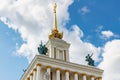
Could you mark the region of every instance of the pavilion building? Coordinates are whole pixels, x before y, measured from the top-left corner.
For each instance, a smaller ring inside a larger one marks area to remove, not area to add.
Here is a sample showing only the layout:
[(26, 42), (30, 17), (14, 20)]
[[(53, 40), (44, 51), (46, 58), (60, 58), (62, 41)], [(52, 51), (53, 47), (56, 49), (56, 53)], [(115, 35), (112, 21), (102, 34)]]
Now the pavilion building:
[(36, 55), (24, 73), (21, 78), (21, 80), (102, 80), (102, 78), (103, 70), (97, 68), (93, 66), (80, 65), (80, 64), (73, 63), (69, 61), (69, 50), (70, 44), (63, 40), (62, 41), (63, 33), (61, 32), (59, 32), (57, 23), (56, 12), (56, 4), (55, 2), (54, 9), (54, 23), (52, 31), (50, 35), (49, 34), (49, 39), (47, 43), (46, 42), (46, 46), (48, 49), (47, 55)]

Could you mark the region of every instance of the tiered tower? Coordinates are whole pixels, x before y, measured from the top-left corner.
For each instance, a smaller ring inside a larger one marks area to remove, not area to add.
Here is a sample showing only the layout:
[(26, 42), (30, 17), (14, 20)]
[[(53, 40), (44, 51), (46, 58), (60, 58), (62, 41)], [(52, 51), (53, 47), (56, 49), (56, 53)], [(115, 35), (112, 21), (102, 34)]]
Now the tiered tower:
[(57, 6), (55, 2), (54, 7), (54, 23), (52, 31), (50, 35), (49, 34), (49, 39), (46, 45), (46, 46), (48, 49), (48, 54), (46, 55), (36, 55), (32, 61), (23, 75), (22, 74), (21, 80), (102, 80), (102, 76), (103, 70), (97, 68), (92, 66), (87, 66), (73, 63), (69, 62), (69, 50), (70, 44), (63, 40), (62, 41), (63, 33), (60, 33), (58, 29), (56, 13), (56, 8)]
[(46, 46), (48, 49), (48, 54), (50, 58), (59, 59), (60, 60), (69, 61), (69, 48), (70, 44), (63, 40), (62, 41), (63, 36), (63, 32), (60, 33), (58, 29), (57, 21), (56, 12), (56, 8), (57, 6), (55, 2), (54, 9), (54, 23), (52, 31), (50, 35), (49, 34), (49, 39), (46, 45)]

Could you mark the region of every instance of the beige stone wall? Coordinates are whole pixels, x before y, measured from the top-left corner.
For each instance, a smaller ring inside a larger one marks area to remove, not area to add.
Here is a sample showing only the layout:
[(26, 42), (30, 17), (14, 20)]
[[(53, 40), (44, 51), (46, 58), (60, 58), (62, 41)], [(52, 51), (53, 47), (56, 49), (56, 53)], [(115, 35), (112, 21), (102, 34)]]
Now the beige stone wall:
[(65, 41), (61, 39), (56, 39), (58, 38), (55, 39), (51, 39), (47, 42), (46, 47), (48, 48), (49, 54), (48, 56), (51, 58), (57, 59), (65, 61), (69, 61), (69, 50), (70, 44)]

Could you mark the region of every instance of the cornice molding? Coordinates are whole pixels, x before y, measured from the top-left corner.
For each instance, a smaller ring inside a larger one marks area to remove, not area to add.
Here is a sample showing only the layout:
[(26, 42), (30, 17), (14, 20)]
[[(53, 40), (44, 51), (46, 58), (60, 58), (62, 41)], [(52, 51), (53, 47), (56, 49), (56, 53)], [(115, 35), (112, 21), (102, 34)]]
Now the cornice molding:
[(42, 66), (40, 67), (45, 66), (47, 66), (45, 67), (50, 66), (52, 68), (60, 68), (62, 70), (69, 70), (71, 72), (78, 72), (79, 74), (83, 74), (83, 73), (87, 75), (95, 75), (93, 76), (98, 77), (102, 76), (103, 70), (97, 68), (92, 66), (87, 66), (79, 64), (72, 63), (70, 62), (66, 62), (62, 60), (50, 58), (48, 56), (42, 55), (36, 55), (29, 66), (28, 67), (26, 72), (25, 72), (21, 78), (21, 80), (23, 80), (27, 77), (25, 76), (29, 76), (27, 75), (33, 71), (30, 70), (33, 70), (35, 68), (36, 64), (41, 64)]
[(51, 46), (57, 46), (55, 45), (65, 47), (69, 48), (70, 46), (70, 44), (63, 40), (59, 39), (55, 38), (57, 39), (50, 39), (46, 44), (47, 46), (51, 44), (53, 45)]

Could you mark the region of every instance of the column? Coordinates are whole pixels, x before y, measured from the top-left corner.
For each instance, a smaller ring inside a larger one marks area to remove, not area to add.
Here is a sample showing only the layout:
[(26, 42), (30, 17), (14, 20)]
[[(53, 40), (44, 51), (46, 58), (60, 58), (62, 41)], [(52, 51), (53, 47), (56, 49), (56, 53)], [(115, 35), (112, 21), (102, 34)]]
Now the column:
[(74, 74), (74, 80), (78, 80), (78, 73), (76, 71)]
[(49, 75), (49, 80), (52, 78), (50, 78), (51, 74), (51, 67), (49, 66), (47, 66), (47, 72)]
[(37, 64), (37, 71), (36, 76), (36, 80), (40, 80), (40, 74), (41, 68), (41, 64)]
[(91, 80), (95, 80), (94, 76), (90, 76)]
[(60, 80), (60, 69), (58, 69), (60, 68), (56, 69), (56, 80)]
[(33, 80), (33, 73), (31, 73), (30, 76), (30, 80)]
[(82, 74), (83, 78), (83, 80), (87, 80), (86, 74)]
[(98, 80), (102, 80), (102, 77), (98, 77)]
[(34, 69), (33, 70), (33, 80), (36, 80), (36, 71), (38, 70)]
[(69, 80), (69, 70), (66, 70), (65, 73), (65, 80)]

